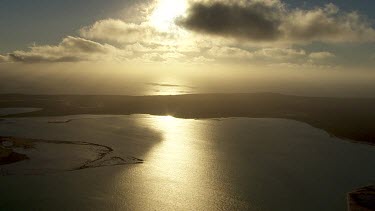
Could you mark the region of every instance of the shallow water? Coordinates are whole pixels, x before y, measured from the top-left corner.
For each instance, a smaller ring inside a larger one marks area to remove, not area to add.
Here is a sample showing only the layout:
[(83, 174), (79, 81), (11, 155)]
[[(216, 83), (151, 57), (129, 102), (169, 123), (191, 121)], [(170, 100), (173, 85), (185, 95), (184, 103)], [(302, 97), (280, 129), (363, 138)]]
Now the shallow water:
[[(0, 209), (7, 209), (11, 208), (24, 210), (32, 208), (55, 210), (158, 210), (162, 209), (179, 210), (346, 210), (346, 193), (355, 188), (375, 182), (375, 147), (353, 143), (335, 138), (323, 131), (300, 122), (278, 119), (259, 119), (243, 118), (196, 120), (177, 119), (172, 117), (166, 117), (143, 115), (121, 116), (103, 116), (85, 115), (81, 116), (38, 118), (10, 119), (0, 122), (0, 135), (68, 141), (84, 141), (107, 145), (114, 149), (113, 156), (132, 156), (145, 160), (143, 164), (106, 167), (69, 172), (30, 176), (0, 176)], [(47, 122), (59, 122), (69, 119), (74, 119), (66, 123), (55, 124)]]
[(3, 116), (9, 115), (12, 114), (27, 113), (42, 110), (39, 108), (0, 108), (0, 117)]

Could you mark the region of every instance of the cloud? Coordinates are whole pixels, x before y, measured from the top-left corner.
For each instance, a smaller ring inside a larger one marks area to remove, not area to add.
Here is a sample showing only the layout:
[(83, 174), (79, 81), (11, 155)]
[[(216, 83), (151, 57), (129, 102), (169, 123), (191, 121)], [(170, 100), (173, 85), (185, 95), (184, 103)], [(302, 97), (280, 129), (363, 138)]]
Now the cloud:
[(156, 6), (157, 2), (156, 0), (139, 0), (135, 1), (127, 1), (127, 5), (117, 14), (121, 14), (121, 17), (129, 22), (136, 23), (144, 22), (147, 21), (150, 11), (154, 10), (155, 6)]
[(219, 58), (236, 59), (236, 60), (240, 59), (250, 61), (266, 61), (270, 62), (274, 61), (278, 62), (283, 61), (291, 61), (299, 59), (305, 59), (307, 55), (305, 51), (301, 49), (285, 48), (263, 48), (251, 51), (237, 47), (219, 46), (214, 46), (207, 51), (207, 55), (208, 55), (212, 58)]
[(9, 60), (7, 56), (0, 55), (0, 63), (4, 63), (9, 62)]
[(129, 51), (132, 52), (148, 52), (155, 51), (158, 49), (154, 49), (150, 47), (147, 47), (137, 42), (137, 43), (127, 45), (125, 48)]
[(267, 65), (276, 64), (300, 65), (308, 62), (308, 55), (303, 49), (285, 48), (263, 48), (261, 49), (255, 50), (253, 53), (254, 57), (252, 62), (255, 62)]
[(162, 53), (153, 52), (151, 53), (146, 53), (139, 57), (134, 58), (133, 61), (145, 62), (149, 63), (162, 62), (160, 63), (180, 62), (187, 57), (186, 56), (186, 55), (176, 52), (172, 52)]
[(48, 45), (36, 46), (32, 46), (29, 51), (16, 51), (6, 56), (0, 56), (0, 62), (15, 62), (32, 63), (65, 62), (94, 61), (113, 61), (151, 63), (173, 63), (196, 64), (202, 64), (214, 61), (254, 63), (261, 64), (279, 64), (284, 63), (293, 64), (314, 63), (320, 61), (327, 60), (334, 57), (333, 53), (325, 52), (314, 52), (308, 55), (303, 49), (285, 48), (265, 48), (250, 50), (239, 47), (221, 45), (208, 48), (202, 48), (197, 52), (182, 53), (171, 47), (165, 46), (148, 47), (139, 43), (130, 44), (120, 48), (107, 44), (103, 44), (82, 38), (67, 36), (60, 44), (53, 46)]
[(166, 60), (167, 59), (163, 58), (161, 54), (157, 53), (147, 53), (149, 54), (145, 54), (139, 58), (135, 59), (138, 60), (140, 60), (142, 63), (142, 61), (147, 62), (165, 62)]
[(241, 41), (243, 40), (251, 42), (264, 42), (305, 43), (316, 41), (329, 43), (350, 42), (375, 42), (375, 30), (366, 19), (356, 12), (341, 12), (338, 7), (332, 4), (328, 4), (323, 7), (306, 10), (296, 8), (290, 9), (283, 3), (279, 0), (271, 0), (235, 1), (225, 0), (218, 1), (208, 0), (206, 1), (194, 1), (188, 10), (187, 15), (179, 18), (176, 23), (185, 28), (202, 34), (215, 35), (221, 37), (233, 39)]
[(215, 46), (213, 47), (207, 51), (207, 53), (210, 57), (219, 58), (229, 58), (244, 59), (248, 59), (253, 58), (253, 54), (250, 52), (246, 50), (234, 47), (222, 46)]
[(80, 29), (80, 35), (86, 39), (106, 41), (112, 42), (123, 43), (140, 43), (144, 42), (151, 43), (157, 43), (163, 41), (172, 37), (171, 33), (160, 32), (146, 22), (138, 23), (140, 24), (132, 23), (128, 23), (121, 20), (109, 19), (98, 21), (92, 25)]
[(281, 32), (279, 29), (280, 22), (279, 18), (282, 12), (282, 6), (280, 2), (276, 1), (250, 1), (247, 3), (234, 3), (222, 1), (210, 1), (209, 3), (205, 2), (199, 2), (193, 3), (188, 12), (188, 17), (177, 20), (178, 24), (186, 28), (194, 31), (227, 37), (234, 37), (240, 39), (248, 39), (256, 41), (270, 40), (274, 40), (279, 37)]
[(276, 60), (289, 60), (294, 59), (303, 58), (306, 56), (306, 52), (305, 51), (300, 49), (284, 48), (265, 48), (258, 50), (253, 54), (255, 54), (257, 58), (266, 58)]
[(282, 62), (280, 63), (274, 63), (266, 65), (269, 67), (276, 68), (286, 68), (290, 70), (294, 69), (295, 70), (319, 70), (328, 69), (332, 70), (337, 69), (340, 67), (336, 65), (322, 64), (318, 64), (313, 62), (299, 63)]
[(239, 63), (237, 62), (245, 63), (261, 65), (274, 66), (278, 65), (287, 67), (296, 67), (307, 66), (311, 67), (315, 66), (323, 67), (323, 63), (325, 68), (329, 66), (333, 67), (335, 63), (331, 63), (336, 56), (332, 53), (328, 52), (315, 52), (307, 53), (305, 50), (296, 48), (258, 48), (253, 50), (249, 50), (238, 47), (219, 46), (215, 46), (206, 51), (205, 54), (210, 60), (223, 61), (233, 63)]
[(325, 60), (337, 57), (332, 53), (328, 52), (315, 52), (310, 54), (309, 53), (309, 58), (315, 60)]
[[(177, 26), (173, 26), (171, 30), (163, 32), (158, 30), (150, 21), (151, 14), (148, 8), (141, 12), (142, 17), (139, 21), (127, 22), (132, 20), (107, 19), (98, 21), (79, 30), (79, 37), (68, 36), (56, 45), (32, 45), (28, 50), (16, 51), (5, 56), (0, 56), (0, 62), (23, 62), (27, 63), (52, 62), (107, 61), (118, 61), (142, 63), (160, 63), (177, 62), (181, 64), (197, 64), (208, 63), (213, 61), (231, 63), (242, 62), (256, 64), (282, 64), (295, 65), (331, 62), (335, 55), (329, 52), (318, 52), (308, 53), (304, 50), (296, 47), (304, 48), (303, 45), (290, 45), (294, 44), (306, 44), (314, 41), (327, 42), (354, 42), (375, 41), (375, 32), (368, 22), (356, 12), (349, 13), (340, 11), (336, 6), (332, 4), (307, 10), (296, 8), (292, 9), (279, 0), (190, 0), (191, 4), (186, 15), (176, 20)], [(288, 45), (277, 45), (279, 43)]]
[(375, 31), (367, 21), (356, 12), (347, 13), (345, 12), (339, 12), (339, 10), (334, 4), (328, 4), (323, 8), (319, 8), (312, 10), (302, 10), (298, 9), (286, 16), (284, 24), (281, 26), (285, 34), (286, 39), (289, 39), (295, 41), (318, 41), (335, 43), (344, 42), (375, 42)]
[(191, 59), (192, 63), (197, 64), (202, 64), (209, 63), (215, 61), (214, 59), (207, 58), (203, 56), (197, 56), (199, 57), (195, 57)]
[[(185, 30), (180, 28), (178, 30), (162, 32), (157, 29), (148, 22), (137, 23), (128, 23), (121, 20), (108, 19), (99, 21), (88, 27), (83, 27), (80, 31), (80, 35), (86, 39), (94, 40), (100, 42), (106, 42), (135, 53), (163, 53), (176, 52), (180, 53), (193, 52), (199, 52), (200, 50), (193, 39), (188, 35), (187, 35)], [(155, 55), (147, 55), (156, 58)], [(182, 29), (185, 33), (180, 34)]]
[(128, 53), (120, 50), (110, 45), (106, 44), (102, 44), (92, 41), (81, 38), (68, 36), (69, 37), (64, 38), (60, 44), (56, 46), (45, 45), (39, 46), (32, 46), (29, 51), (16, 51), (10, 54), (9, 55), (11, 61), (18, 62), (32, 63), (45, 62), (72, 62), (94, 60), (101, 59), (105, 59), (105, 57), (111, 57), (124, 56)]

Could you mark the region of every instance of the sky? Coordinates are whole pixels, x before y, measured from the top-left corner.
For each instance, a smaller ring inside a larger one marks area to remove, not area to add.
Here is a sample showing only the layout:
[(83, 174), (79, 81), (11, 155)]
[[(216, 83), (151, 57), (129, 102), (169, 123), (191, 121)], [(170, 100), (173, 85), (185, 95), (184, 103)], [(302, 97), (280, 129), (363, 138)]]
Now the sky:
[[(199, 74), (218, 78), (217, 83), (223, 75), (249, 77), (256, 75), (269, 78), (268, 85), (280, 74), (290, 77), (301, 77), (299, 75), (320, 74), (341, 80), (341, 86), (353, 87), (362, 81), (342, 83), (354, 77), (368, 79), (373, 77), (375, 61), (375, 2), (371, 0), (334, 0), (330, 1), (316, 0), (307, 1), (287, 0), (108, 0), (37, 0), (33, 1), (19, 0), (0, 0), (0, 77), (7, 79), (18, 71), (22, 74), (41, 75), (41, 71), (53, 72), (62, 69), (96, 69), (104, 66), (108, 74), (113, 75), (117, 71), (133, 75), (140, 72), (158, 75), (187, 75), (179, 72), (194, 70), (197, 78)], [(24, 92), (4, 85), (2, 92)], [(82, 77), (82, 73), (77, 70), (70, 77)], [(273, 89), (264, 88), (255, 90), (274, 91)], [(149, 80), (148, 84), (159, 83)], [(296, 71), (294, 76), (290, 71)], [(93, 70), (90, 75), (96, 74)], [(57, 75), (49, 77), (62, 77)]]

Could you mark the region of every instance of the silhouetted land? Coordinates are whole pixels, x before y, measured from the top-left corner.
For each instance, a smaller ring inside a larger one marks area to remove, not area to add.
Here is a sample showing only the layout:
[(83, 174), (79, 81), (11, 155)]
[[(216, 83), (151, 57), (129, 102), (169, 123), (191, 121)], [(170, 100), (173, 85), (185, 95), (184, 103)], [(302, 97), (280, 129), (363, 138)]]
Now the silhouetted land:
[(0, 107), (28, 107), (43, 108), (43, 110), (24, 114), (10, 115), (7, 117), (26, 117), (49, 116), (59, 116), (81, 114), (138, 114), (169, 115), (181, 118), (204, 118), (237, 117), (268, 118), (280, 118), (296, 120), (307, 123), (317, 128), (320, 128), (335, 136), (342, 138), (371, 144), (375, 144), (375, 98), (335, 98), (305, 97), (266, 93), (258, 93), (254, 94), (212, 94), (165, 96), (109, 96), (37, 95), (0, 95)]
[(367, 186), (369, 187), (364, 187), (354, 191), (348, 194), (348, 210), (351, 211), (370, 211), (375, 210), (375, 186)]
[[(24, 170), (27, 171), (33, 172), (33, 174), (37, 174), (37, 172), (41, 172), (46, 171), (50, 172), (59, 171), (72, 171), (85, 169), (90, 168), (96, 168), (106, 166), (126, 165), (131, 164), (138, 164), (143, 163), (143, 160), (130, 156), (126, 157), (110, 156), (110, 153), (114, 151), (111, 147), (99, 144), (87, 142), (79, 142), (63, 141), (47, 140), (33, 139), (13, 137), (6, 137), (0, 136), (0, 166), (17, 162), (30, 159), (27, 155), (15, 152), (15, 149), (24, 149), (24, 150), (37, 148), (36, 145), (41, 143), (46, 144), (53, 145), (64, 145), (72, 147), (77, 146), (87, 146), (86, 152), (92, 150), (95, 155), (94, 157), (86, 156), (87, 160), (83, 163), (77, 165), (79, 166), (69, 166), (66, 159), (65, 162), (64, 167), (54, 167), (54, 169), (45, 169), (35, 166), (31, 169)], [(5, 170), (0, 168), (0, 175), (10, 175), (10, 173)], [(49, 163), (54, 162), (53, 160), (48, 159), (48, 157), (44, 157)], [(85, 157), (84, 152), (80, 158)], [(41, 154), (43, 157), (43, 150)], [(74, 148), (71, 148), (72, 151)]]
[[(16, 139), (8, 137), (1, 137), (0, 135), (0, 166), (3, 165), (12, 163), (20, 161), (29, 159), (26, 155), (15, 152), (14, 152), (12, 148), (21, 148), (25, 149), (34, 147), (33, 143), (25, 141), (25, 139)], [(11, 143), (11, 146), (7, 147), (3, 146), (3, 142), (7, 142)], [(1, 171), (0, 174), (1, 176)]]

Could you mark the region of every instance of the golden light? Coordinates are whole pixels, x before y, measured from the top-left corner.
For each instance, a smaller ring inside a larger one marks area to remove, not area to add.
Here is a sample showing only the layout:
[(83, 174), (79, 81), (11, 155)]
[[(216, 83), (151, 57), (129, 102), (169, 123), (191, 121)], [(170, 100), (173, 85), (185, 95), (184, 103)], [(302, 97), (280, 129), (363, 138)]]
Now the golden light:
[(170, 130), (170, 129), (174, 129), (175, 125), (178, 123), (178, 119), (177, 119), (172, 116), (158, 116), (155, 118), (158, 122), (158, 125), (165, 129)]
[[(221, 189), (213, 184), (207, 185), (210, 179), (207, 175), (207, 167), (212, 167), (203, 165), (201, 160), (212, 159), (211, 154), (204, 150), (199, 150), (201, 144), (208, 144), (206, 135), (210, 127), (205, 121), (186, 119), (181, 119), (170, 116), (149, 116), (142, 118), (137, 118), (139, 124), (156, 131), (163, 136), (161, 141), (156, 143), (148, 153), (143, 157), (145, 161), (143, 171), (148, 172), (145, 174), (138, 174), (141, 176), (133, 179), (140, 181), (140, 193), (146, 193), (141, 197), (157, 203), (160, 201), (167, 201), (178, 206), (182, 199), (191, 206), (191, 210), (197, 207), (207, 207), (206, 200), (202, 200), (205, 196), (209, 197), (210, 191), (198, 187), (206, 186), (215, 190)], [(210, 204), (216, 202), (217, 197), (215, 196)], [(169, 183), (160, 183), (154, 181), (166, 181)], [(137, 198), (136, 203), (144, 201)], [(125, 183), (129, 182), (125, 176)], [(182, 193), (185, 198), (180, 198)], [(140, 203), (140, 208), (144, 205)], [(155, 207), (146, 207), (151, 209)]]
[(148, 92), (148, 95), (175, 95), (184, 94), (185, 92), (185, 90), (183, 88), (179, 87), (172, 87), (164, 86), (160, 86), (155, 89)]
[[(163, 136), (163, 140), (160, 144), (153, 148), (149, 155), (151, 157), (155, 156), (159, 156), (158, 165), (161, 165), (164, 170), (168, 173), (169, 177), (173, 178), (177, 178), (182, 176), (186, 176), (189, 172), (184, 172), (185, 169), (182, 165), (180, 170), (177, 169), (178, 164), (175, 162), (178, 160), (188, 160), (192, 162), (196, 162), (197, 155), (193, 154), (194, 145), (193, 142), (197, 139), (196, 137), (200, 134), (200, 130), (194, 126), (194, 120), (189, 120), (179, 119), (172, 116), (152, 116), (150, 119), (153, 128), (161, 132)], [(155, 158), (146, 158), (148, 160), (157, 159)], [(160, 154), (163, 158), (159, 158)]]
[(158, 29), (162, 31), (166, 31), (171, 28), (174, 24), (174, 20), (178, 17), (184, 14), (185, 14), (187, 8), (187, 4), (186, 0), (159, 0), (156, 7), (150, 17), (150, 21), (153, 26)]
[(156, 78), (154, 79), (155, 83), (153, 83), (147, 88), (149, 88), (146, 93), (146, 95), (175, 95), (190, 94), (194, 92), (194, 87), (189, 85), (191, 84), (190, 83), (184, 80), (178, 79), (172, 76), (167, 76), (161, 75), (160, 78)]

